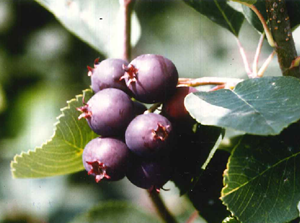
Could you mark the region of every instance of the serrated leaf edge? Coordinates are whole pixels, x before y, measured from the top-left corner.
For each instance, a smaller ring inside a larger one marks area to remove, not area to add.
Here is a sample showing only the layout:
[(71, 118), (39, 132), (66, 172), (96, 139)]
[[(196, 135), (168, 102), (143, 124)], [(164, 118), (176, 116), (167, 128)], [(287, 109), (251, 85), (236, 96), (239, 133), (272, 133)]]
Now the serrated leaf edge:
[(60, 124), (60, 119), (63, 117), (65, 117), (65, 115), (64, 111), (68, 109), (71, 109), (70, 104), (75, 101), (79, 101), (80, 96), (81, 97), (84, 97), (84, 94), (89, 91), (93, 91), (90, 89), (85, 89), (82, 94), (76, 95), (75, 94), (75, 98), (71, 98), (73, 99), (67, 101), (67, 106), (60, 109), (61, 113), (60, 115), (56, 117), (57, 122), (55, 122), (53, 126), (54, 126), (53, 133), (50, 139), (45, 142), (40, 146), (35, 147), (34, 150), (30, 150), (26, 152), (21, 152), (21, 154), (18, 154), (14, 156), (13, 160), (10, 164), (12, 176), (14, 179), (19, 178), (15, 176), (15, 172), (16, 170), (13, 166), (18, 163), (17, 159), (20, 158), (22, 158), (27, 155), (30, 156), (30, 154), (35, 153), (39, 150), (43, 149), (43, 145), (44, 146), (51, 142), (56, 135), (57, 127), (58, 124)]

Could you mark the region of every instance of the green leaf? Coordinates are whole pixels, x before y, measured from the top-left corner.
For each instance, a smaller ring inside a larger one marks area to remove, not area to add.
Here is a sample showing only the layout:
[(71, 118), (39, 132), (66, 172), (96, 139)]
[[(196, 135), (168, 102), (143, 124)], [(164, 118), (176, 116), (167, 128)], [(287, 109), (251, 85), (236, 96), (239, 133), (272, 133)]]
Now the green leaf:
[(300, 80), (292, 77), (267, 77), (256, 79), (250, 79), (242, 82), (237, 85), (234, 90), (223, 89), (211, 92), (198, 92), (187, 96), (185, 100), (185, 106), (192, 116), (200, 123), (204, 125), (211, 125), (226, 128), (230, 128), (251, 134), (262, 135), (274, 135), (278, 134), (285, 128), (292, 123), (300, 119)]
[(261, 222), (270, 223), (279, 223), (291, 221), (299, 216), (297, 205), (300, 200), (300, 143), (299, 139), (300, 125), (295, 124), (284, 130), (280, 136), (267, 137), (246, 135), (233, 152), (227, 165), (228, 167), (224, 174), (224, 182), (225, 186), (222, 191), (222, 200), (232, 213), (236, 217), (242, 222), (253, 223)]
[[(264, 31), (263, 27), (258, 17), (253, 11), (253, 10), (248, 7), (244, 5), (242, 5), (244, 15), (247, 20), (258, 32), (263, 33)], [(265, 20), (267, 20), (266, 5), (265, 1), (257, 1), (254, 5), (259, 11), (261, 13)]]
[[(35, 0), (39, 3), (52, 13), (53, 13), (58, 20), (70, 31), (81, 39), (100, 52), (106, 54), (107, 57), (122, 57), (119, 54), (123, 44), (120, 38), (123, 34), (123, 27), (122, 29), (123, 21), (121, 15), (119, 0), (104, 1), (92, 0), (87, 1), (75, 0), (71, 1), (67, 0)], [(131, 42), (133, 47), (137, 43), (141, 33), (141, 29), (136, 14), (133, 12), (132, 19)]]
[(126, 202), (116, 201), (109, 201), (111, 202), (106, 202), (94, 207), (86, 213), (83, 214), (74, 219), (71, 223), (108, 223), (134, 223), (138, 222), (149, 223), (154, 223), (158, 222), (158, 220), (147, 214), (141, 211), (141, 208), (132, 205)]
[(241, 26), (244, 20), (244, 18), (243, 14), (237, 11), (227, 4), (227, 2), (223, 0), (209, 0), (211, 1), (203, 0), (184, 0), (186, 3), (205, 16), (214, 22), (230, 31), (232, 33), (236, 36), (238, 36)]
[(244, 3), (252, 5), (256, 3), (258, 1), (256, 0), (230, 0), (233, 1), (238, 2), (243, 4)]
[[(37, 148), (33, 151), (14, 156), (14, 161), (11, 162), (12, 174), (14, 178), (37, 178), (53, 176), (72, 173), (80, 171), (84, 169), (81, 156), (85, 145), (92, 139), (98, 137), (89, 127), (85, 119), (77, 120), (80, 113), (76, 108), (82, 106), (82, 95), (78, 95), (76, 98), (67, 102), (68, 106), (62, 109), (61, 108), (62, 114), (58, 117), (58, 121), (55, 126), (55, 132), (52, 138), (40, 148)], [(84, 99), (87, 100), (92, 94), (92, 90), (84, 90)]]

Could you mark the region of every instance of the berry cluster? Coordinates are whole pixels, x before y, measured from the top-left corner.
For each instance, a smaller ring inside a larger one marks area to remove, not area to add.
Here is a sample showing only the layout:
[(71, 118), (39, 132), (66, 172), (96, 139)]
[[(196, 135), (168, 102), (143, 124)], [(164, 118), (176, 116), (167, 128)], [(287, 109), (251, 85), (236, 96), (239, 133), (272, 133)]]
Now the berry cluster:
[[(78, 118), (85, 118), (88, 124), (93, 131), (101, 136), (90, 141), (85, 147), (83, 154), (83, 164), (89, 175), (94, 175), (97, 183), (104, 178), (111, 181), (122, 179), (125, 175), (135, 185), (144, 189), (159, 190), (171, 178), (173, 167), (170, 153), (175, 146), (176, 134), (175, 135), (176, 121), (185, 120), (189, 116), (183, 105), (184, 96), (196, 89), (189, 87), (177, 87), (178, 73), (174, 64), (164, 56), (147, 54), (139, 56), (129, 63), (120, 59), (106, 59), (100, 63), (96, 59), (94, 68), (88, 67), (91, 78), (91, 86), (95, 94), (81, 107), (77, 109), (83, 113)], [(143, 103), (163, 103), (161, 113), (150, 113)]]

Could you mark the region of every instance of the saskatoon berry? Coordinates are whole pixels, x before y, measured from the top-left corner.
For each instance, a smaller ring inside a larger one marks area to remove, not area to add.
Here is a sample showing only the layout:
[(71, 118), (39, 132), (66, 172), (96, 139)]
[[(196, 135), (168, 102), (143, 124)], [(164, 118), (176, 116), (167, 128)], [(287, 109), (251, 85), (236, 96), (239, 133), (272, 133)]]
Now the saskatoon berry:
[(172, 139), (172, 125), (168, 119), (158, 114), (152, 113), (147, 114), (143, 114), (138, 116), (134, 118), (127, 128), (125, 133), (125, 137), (126, 143), (129, 149), (134, 153), (140, 156), (147, 158), (151, 158), (163, 153), (169, 150)]
[(122, 91), (117, 89), (112, 88), (108, 88), (98, 92), (83, 106), (77, 109), (84, 113), (79, 116), (79, 119), (85, 117), (91, 129), (96, 133), (103, 136), (115, 136), (119, 135), (124, 132), (127, 126), (134, 117), (134, 113), (133, 103), (128, 95)]
[(113, 138), (103, 138), (99, 137), (92, 140), (85, 146), (82, 157), (83, 164), (89, 175), (94, 175), (97, 183), (104, 178), (114, 181), (122, 179), (125, 176), (127, 163), (130, 156), (130, 152), (125, 143), (117, 139)]
[(132, 61), (129, 65), (124, 67), (125, 73), (121, 79), (125, 79), (126, 83), (128, 87), (131, 91), (136, 99), (142, 102), (147, 103), (153, 103), (166, 101), (175, 91), (178, 80), (178, 74), (177, 70), (175, 66), (170, 60), (159, 55), (148, 54), (139, 56)]
[(182, 119), (188, 116), (189, 114), (184, 105), (184, 100), (186, 96), (190, 93), (198, 91), (195, 88), (191, 87), (178, 87), (175, 92), (173, 96), (164, 104), (162, 110), (163, 114), (175, 120)]
[(94, 92), (96, 93), (101, 90), (107, 88), (116, 88), (124, 91), (128, 93), (130, 92), (125, 83), (123, 83), (125, 82), (120, 80), (120, 77), (124, 75), (124, 71), (122, 67), (124, 65), (125, 65), (129, 64), (125, 61), (120, 59), (108, 59), (101, 61), (101, 63), (97, 64), (98, 60), (95, 60), (94, 68), (88, 67), (89, 71), (88, 75), (91, 76), (91, 86)]
[(150, 160), (152, 161), (143, 160), (138, 157), (132, 156), (128, 164), (127, 168), (126, 175), (130, 182), (140, 188), (159, 191), (165, 183), (169, 181), (171, 177), (172, 171), (169, 160), (166, 157), (162, 160)]

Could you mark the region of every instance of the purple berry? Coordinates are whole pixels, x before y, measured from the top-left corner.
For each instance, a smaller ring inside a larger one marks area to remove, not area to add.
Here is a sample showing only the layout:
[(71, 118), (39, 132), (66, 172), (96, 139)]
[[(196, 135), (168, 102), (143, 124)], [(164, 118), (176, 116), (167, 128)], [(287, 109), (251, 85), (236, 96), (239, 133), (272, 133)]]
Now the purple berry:
[(172, 171), (169, 160), (166, 158), (162, 160), (153, 160), (149, 161), (145, 160), (142, 160), (138, 157), (132, 157), (129, 162), (127, 168), (126, 175), (130, 182), (139, 187), (144, 189), (155, 190), (159, 193), (159, 190), (164, 184), (170, 180)]
[(91, 86), (94, 92), (96, 93), (101, 90), (108, 88), (116, 88), (124, 91), (128, 94), (130, 92), (125, 83), (120, 78), (124, 75), (124, 71), (122, 67), (124, 64), (125, 66), (128, 64), (126, 61), (119, 59), (107, 59), (102, 61), (98, 65), (98, 60), (95, 60), (94, 68), (88, 67), (89, 71), (88, 75), (91, 76)]
[(117, 89), (112, 88), (108, 88), (98, 92), (82, 107), (78, 108), (79, 111), (83, 112), (79, 117), (79, 119), (85, 117), (91, 129), (96, 133), (103, 136), (116, 136), (122, 134), (125, 130), (127, 126), (134, 117), (134, 110), (133, 103), (128, 95), (122, 91)]
[(147, 103), (165, 102), (175, 91), (178, 80), (178, 73), (176, 68), (174, 64), (168, 59), (159, 55), (148, 54), (139, 56), (132, 61), (128, 66), (124, 68), (126, 72), (122, 78), (125, 79), (126, 83), (128, 87), (131, 91), (136, 99), (142, 102)]
[(104, 178), (114, 181), (122, 179), (125, 175), (125, 171), (130, 154), (130, 152), (125, 143), (118, 139), (114, 138), (105, 138), (99, 137), (90, 141), (85, 147), (82, 156), (83, 164), (89, 175), (94, 175), (97, 183)]
[(166, 152), (169, 150), (172, 139), (172, 125), (168, 119), (158, 114), (152, 113), (147, 114), (143, 114), (138, 116), (134, 118), (127, 128), (125, 133), (125, 137), (126, 143), (129, 149), (134, 153), (138, 155), (146, 158), (150, 158)]

